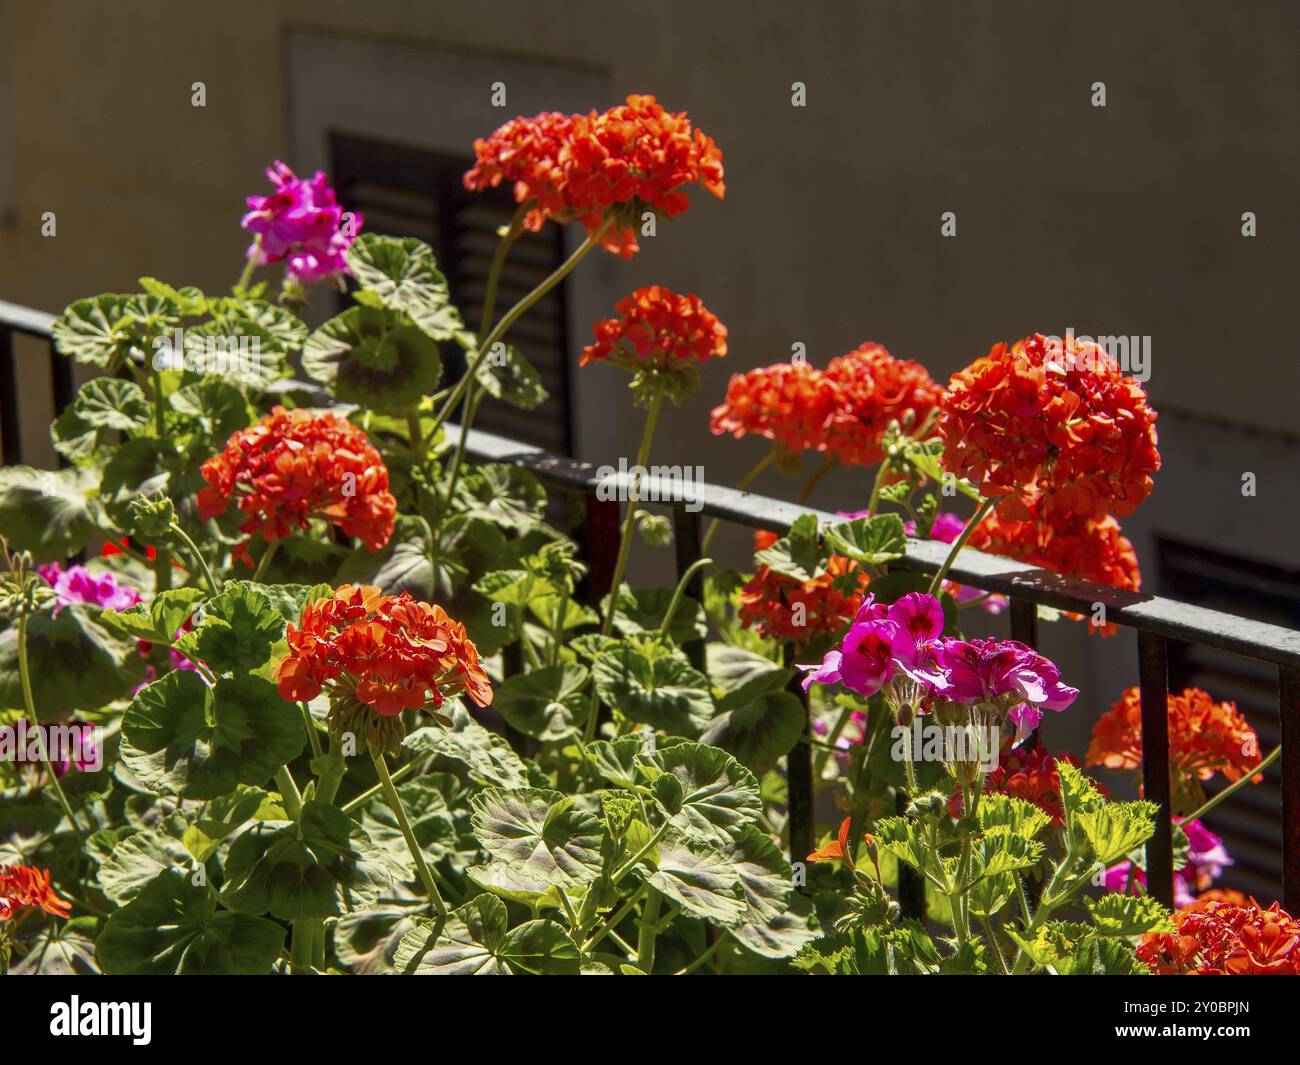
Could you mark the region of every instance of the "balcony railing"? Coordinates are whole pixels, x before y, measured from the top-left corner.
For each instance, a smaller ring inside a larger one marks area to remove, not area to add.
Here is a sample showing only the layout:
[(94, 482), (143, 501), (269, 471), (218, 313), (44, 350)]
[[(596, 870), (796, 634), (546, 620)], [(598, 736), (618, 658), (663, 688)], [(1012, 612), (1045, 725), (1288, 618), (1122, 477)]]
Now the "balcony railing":
[[(1156, 833), (1147, 846), (1147, 875), (1150, 893), (1167, 905), (1172, 905), (1174, 872), (1167, 702), (1167, 643), (1171, 640), (1227, 651), (1277, 668), (1281, 730), (1282, 860), (1280, 899), (1289, 913), (1300, 913), (1300, 632), (1152, 595), (1130, 592), (1067, 577), (965, 548), (948, 573), (949, 579), (1008, 597), (1011, 638), (1036, 647), (1038, 605), (1086, 614), (1103, 603), (1107, 622), (1136, 629), (1141, 706), (1143, 795), (1159, 806)], [(680, 576), (700, 557), (701, 522), (706, 517), (783, 534), (807, 507), (713, 484), (693, 485), (690, 501), (667, 502), (678, 488), (649, 481), (644, 495), (672, 508), (676, 564)], [(600, 553), (618, 529), (609, 512), (619, 504), (597, 499), (597, 468), (492, 434), (471, 429), (465, 451), (472, 459), (516, 465), (530, 470), (547, 486), (588, 498), (586, 551)], [(51, 315), (0, 301), (0, 440), (5, 464), (22, 462), (15, 334), (50, 340)], [(796, 861), (811, 851), (814, 837), (811, 745), (801, 741), (787, 758), (791, 856)], [(949, 545), (932, 541), (909, 541), (905, 555), (889, 565), (926, 574), (938, 571)], [(56, 411), (72, 400), (74, 380), (70, 361), (55, 353), (51, 343), (48, 356)], [(904, 911), (919, 912), (919, 896), (913, 889), (904, 900)], [(697, 569), (688, 592), (701, 599), (703, 576)], [(832, 513), (814, 512), (824, 522), (839, 520)], [(698, 663), (704, 647), (687, 648)], [(453, 437), (461, 432), (456, 425), (447, 425)]]

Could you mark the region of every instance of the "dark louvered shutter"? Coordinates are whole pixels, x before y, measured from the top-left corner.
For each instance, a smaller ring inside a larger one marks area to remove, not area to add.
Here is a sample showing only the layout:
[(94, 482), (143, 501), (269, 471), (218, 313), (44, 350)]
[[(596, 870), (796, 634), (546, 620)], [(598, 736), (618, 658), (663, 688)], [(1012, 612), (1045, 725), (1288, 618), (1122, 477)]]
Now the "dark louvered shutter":
[[(452, 296), (472, 330), (480, 328), (488, 270), (497, 246), (499, 228), (508, 224), (516, 207), (508, 187), (473, 194), (464, 189), (461, 178), (473, 161), (424, 150), (337, 134), (331, 137), (332, 178), (344, 207), (364, 213), (364, 230), (393, 236), (414, 236), (429, 243), (448, 281)], [(488, 398), (481, 406), (474, 425), (566, 456), (572, 453), (566, 302), (563, 282), (544, 297), (512, 328), (508, 339), (537, 369), (550, 398), (532, 411), (522, 411)], [(556, 269), (565, 259), (562, 232), (558, 226), (547, 226), (538, 234), (525, 233), (512, 248), (498, 286), (496, 318)], [(464, 372), (464, 362), (454, 345), (443, 345), (449, 384)]]
[[(1161, 537), (1158, 543), (1161, 594), (1198, 605), (1291, 628), (1300, 628), (1300, 573)], [(1266, 905), (1278, 897), (1278, 872), (1281, 861), (1281, 789), (1279, 765), (1272, 766), (1261, 783), (1247, 785), (1206, 816), (1206, 825), (1222, 838), (1236, 864), (1227, 870), (1219, 884), (1253, 895)], [(1276, 668), (1217, 650), (1169, 641), (1170, 690), (1199, 686), (1217, 701), (1233, 700), (1258, 734), (1262, 753), (1267, 754), (1280, 740)], [(1225, 785), (1217, 775), (1208, 788), (1209, 795)]]

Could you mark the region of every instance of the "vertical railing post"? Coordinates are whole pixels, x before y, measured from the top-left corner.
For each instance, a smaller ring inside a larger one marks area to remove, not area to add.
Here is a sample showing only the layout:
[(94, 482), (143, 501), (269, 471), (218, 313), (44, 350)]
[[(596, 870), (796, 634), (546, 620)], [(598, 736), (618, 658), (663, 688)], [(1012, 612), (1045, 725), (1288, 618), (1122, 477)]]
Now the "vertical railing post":
[[(813, 764), (811, 744), (808, 739), (812, 728), (808, 697), (802, 686), (802, 675), (797, 672), (786, 688), (801, 702), (804, 722), (800, 738), (787, 755), (788, 832), (791, 863), (805, 862), (808, 855), (813, 851), (815, 835)], [(787, 652), (787, 664), (793, 663), (793, 655)]]
[(1163, 637), (1144, 631), (1138, 631), (1140, 701), (1141, 709), (1143, 798), (1158, 805), (1155, 832), (1146, 845), (1146, 873), (1148, 892), (1158, 901), (1171, 909), (1173, 904), (1173, 860), (1170, 762), (1168, 728), (1168, 677), (1166, 641)]
[[(673, 507), (672, 516), (676, 571), (679, 582), (689, 568), (700, 558), (701, 528), (700, 513), (688, 511), (685, 505), (679, 504)], [(683, 648), (694, 667), (703, 672), (706, 667), (704, 640), (691, 640)], [(692, 574), (684, 593), (702, 604), (704, 597), (704, 566)]]
[(1300, 914), (1300, 669), (1282, 666), (1279, 670), (1279, 692), (1282, 794), (1283, 860), (1283, 881), (1282, 900), (1283, 906), (1292, 916)]
[(1011, 638), (1036, 650), (1038, 646), (1038, 622), (1037, 605), (1030, 601), (1011, 597), (1009, 609)]
[[(923, 921), (925, 916), (925, 881), (920, 873), (902, 861), (898, 861), (898, 899), (901, 918)], [(900, 788), (896, 793), (895, 810), (898, 815), (904, 815), (912, 797)]]
[(22, 460), (21, 431), (19, 418), (18, 385), (14, 346), (14, 335), (11, 329), (0, 326), (0, 454), (0, 459), (7, 465), (19, 464)]

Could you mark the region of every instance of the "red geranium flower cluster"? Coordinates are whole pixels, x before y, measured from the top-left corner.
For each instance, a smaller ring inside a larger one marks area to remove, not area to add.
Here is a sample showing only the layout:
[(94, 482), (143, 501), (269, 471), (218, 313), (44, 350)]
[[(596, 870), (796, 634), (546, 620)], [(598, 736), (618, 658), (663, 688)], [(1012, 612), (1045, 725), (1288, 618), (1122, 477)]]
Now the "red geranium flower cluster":
[[(1043, 746), (1024, 748), (1006, 748), (1001, 752), (998, 763), (985, 777), (985, 792), (1003, 794), (1029, 802), (1051, 816), (1053, 826), (1064, 824), (1064, 816), (1058, 763), (1064, 761), (1077, 767), (1079, 763), (1075, 756), (1069, 753), (1054, 755)], [(957, 791), (950, 796), (948, 803), (949, 813), (955, 818), (960, 817), (963, 806), (961, 792)], [(1103, 793), (1107, 790), (1094, 782), (1095, 786)]]
[(826, 450), (826, 426), (840, 402), (839, 391), (823, 372), (801, 360), (752, 370), (732, 377), (723, 403), (712, 410), (711, 430), (716, 436), (731, 432), (737, 439), (747, 435), (758, 435), (774, 441), (786, 451), (796, 454), (805, 450)]
[(793, 454), (808, 449), (827, 453), (846, 465), (873, 465), (883, 458), (881, 439), (892, 420), (921, 426), (937, 408), (942, 392), (922, 366), (913, 361), (897, 359), (879, 344), (867, 343), (847, 354), (832, 359), (825, 370), (817, 370), (801, 361), (756, 369), (732, 378), (724, 402), (713, 410), (711, 426), (713, 434), (760, 435), (775, 441), (782, 449)]
[[(1178, 695), (1169, 692), (1168, 701), (1171, 770), (1188, 780), (1207, 780), (1216, 772), (1221, 772), (1228, 781), (1235, 781), (1250, 773), (1261, 761), (1258, 736), (1232, 701), (1216, 703), (1206, 691), (1189, 687)], [(1108, 712), (1093, 725), (1091, 742), (1086, 755), (1086, 765), (1101, 765), (1111, 769), (1138, 769), (1141, 765), (1142, 746), (1140, 690), (1135, 686), (1127, 690)]]
[(725, 188), (721, 153), (712, 139), (694, 127), (685, 113), (668, 112), (650, 95), (632, 95), (623, 103), (600, 113), (568, 116), (554, 112), (508, 121), (488, 138), (475, 141), (476, 165), (465, 174), (464, 183), (472, 192), (512, 181), (516, 202), (529, 205), (525, 225), (535, 232), (548, 218), (561, 222), (579, 220), (591, 233), (609, 218), (614, 223), (601, 239), (604, 247), (629, 259), (638, 249), (636, 227), (645, 209), (672, 218), (686, 209), (689, 202), (683, 189), (695, 183), (722, 199)]
[(939, 431), (944, 441), (944, 468), (977, 483), (985, 497), (1003, 496), (997, 507), (1004, 519), (1019, 521), (1130, 515), (1152, 490), (1152, 476), (1160, 467), (1155, 424), (1156, 417), (1139, 383), (1123, 375), (1112, 356), (1093, 343), (1035, 335), (1008, 346), (1001, 343), (953, 378), (943, 400)]
[(704, 305), (698, 296), (678, 294), (662, 286), (655, 285), (637, 290), (616, 304), (617, 317), (601, 319), (593, 328), (595, 342), (585, 348), (579, 365), (616, 356), (625, 356), (640, 365), (659, 370), (672, 370), (674, 366), (697, 358), (700, 362), (727, 354), (727, 328)]
[(439, 708), (446, 697), (465, 693), (481, 707), (492, 703), (491, 685), (463, 625), (451, 619), (441, 607), (415, 600), (407, 592), (397, 596), (384, 595), (377, 587), (343, 585), (331, 597), (313, 602), (304, 607), (300, 625), (289, 624), (286, 634), (289, 652), (276, 669), (280, 696), (291, 701), (309, 701), (329, 687), (335, 695), (351, 696), (387, 718), (409, 709), (420, 709), (430, 702)]
[(50, 871), (30, 866), (18, 865), (0, 865), (0, 923), (7, 922), (23, 909), (38, 908), (56, 917), (67, 918), (70, 913), (71, 904), (56, 893), (52, 885)]
[(841, 398), (827, 427), (826, 450), (845, 465), (873, 466), (882, 460), (881, 439), (892, 421), (903, 421), (910, 411), (914, 427), (923, 424), (937, 408), (943, 391), (918, 362), (895, 358), (881, 344), (867, 343), (847, 354), (831, 359), (825, 371), (826, 378), (838, 388)]
[[(799, 646), (806, 645), (819, 635), (838, 633), (855, 615), (870, 578), (854, 561), (833, 555), (825, 572), (805, 582), (778, 572), (761, 565), (739, 594), (739, 618), (745, 628), (753, 627), (765, 638), (791, 641)], [(779, 537), (770, 531), (755, 532), (755, 551), (759, 552), (771, 546)]]
[[(224, 512), (232, 499), (247, 518), (239, 529), (271, 543), (309, 527), (311, 519), (321, 519), (358, 538), (371, 552), (381, 550), (392, 534), (397, 501), (388, 490), (388, 472), (380, 454), (361, 430), (334, 412), (300, 409), (290, 411), (278, 406), (258, 423), (231, 435), (223, 452), (202, 463), (201, 472), (208, 485), (197, 494), (200, 512), (205, 520)], [(248, 562), (247, 542), (235, 551)]]
[(1300, 975), (1300, 923), (1275, 903), (1266, 910), (1253, 900), (1243, 906), (1221, 901), (1199, 902), (1174, 914), (1175, 932), (1148, 935), (1137, 949), (1137, 957), (1155, 973), (1161, 975)]
[[(1141, 576), (1137, 557), (1132, 544), (1121, 532), (1118, 522), (1109, 515), (1099, 519), (1074, 516), (1061, 519), (1056, 523), (1007, 521), (993, 512), (972, 531), (968, 544), (972, 548), (1032, 565), (1060, 574), (1132, 591), (1141, 590)], [(1101, 635), (1113, 635), (1119, 628), (1109, 622), (1100, 628)], [(1081, 615), (1068, 614), (1072, 619), (1085, 620)]]

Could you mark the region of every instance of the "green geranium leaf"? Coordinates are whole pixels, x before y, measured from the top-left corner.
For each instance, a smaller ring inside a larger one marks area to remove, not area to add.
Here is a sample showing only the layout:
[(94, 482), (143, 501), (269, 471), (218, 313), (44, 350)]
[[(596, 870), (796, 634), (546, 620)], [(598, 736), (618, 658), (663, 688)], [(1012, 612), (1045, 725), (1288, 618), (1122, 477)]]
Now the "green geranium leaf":
[(115, 371), (129, 361), (141, 365), (148, 364), (154, 353), (154, 340), (170, 332), (179, 321), (179, 307), (166, 296), (140, 294), (104, 294), (73, 302), (52, 324), (51, 335), (58, 352), (81, 363)]
[(656, 779), (661, 773), (673, 776), (680, 785), (680, 803), (669, 807), (676, 831), (689, 841), (729, 847), (740, 838), (745, 828), (757, 820), (762, 810), (759, 785), (755, 776), (732, 756), (717, 748), (694, 742), (678, 742), (641, 757), (641, 763)]
[(1087, 841), (1095, 861), (1103, 865), (1109, 865), (1145, 842), (1154, 833), (1157, 808), (1152, 802), (1139, 801), (1135, 802), (1113, 802), (1094, 810), (1079, 812), (1072, 823)]
[(767, 658), (750, 650), (719, 643), (709, 643), (706, 648), (708, 675), (713, 685), (716, 704), (719, 712), (746, 706), (769, 692), (784, 690), (794, 672)]
[[(29, 672), (36, 706), (42, 717), (78, 709), (98, 708), (124, 696), (145, 677), (145, 664), (134, 641), (107, 630), (102, 619), (108, 613), (86, 604), (73, 604), (63, 607), (56, 616), (44, 612), (33, 615), (28, 621), (27, 644)], [(0, 706), (19, 707), (24, 705), (18, 664), (16, 623), (0, 630)]]
[(473, 832), (485, 850), (500, 862), (529, 880), (564, 888), (577, 887), (591, 882), (600, 875), (602, 865), (601, 852), (604, 830), (599, 819), (574, 809), (573, 800), (556, 792), (539, 789), (510, 790), (490, 788), (471, 799)]
[(713, 717), (714, 707), (707, 678), (692, 666), (683, 652), (663, 644), (637, 641), (622, 643), (598, 656), (593, 669), (597, 691), (606, 704), (615, 707), (628, 719), (680, 734), (698, 735)]
[(179, 289), (158, 279), (150, 277), (142, 277), (138, 279), (141, 288), (146, 294), (166, 300), (175, 305), (177, 314), (182, 317), (195, 317), (207, 312), (207, 298), (196, 286), (183, 286)]
[(102, 861), (97, 874), (98, 882), (105, 895), (119, 905), (123, 905), (135, 897), (162, 872), (169, 870), (183, 871), (190, 862), (190, 854), (181, 842), (155, 831), (139, 831), (117, 843)]
[(902, 518), (896, 514), (883, 514), (850, 520), (832, 525), (823, 530), (823, 535), (836, 552), (858, 562), (873, 565), (881, 565), (901, 556), (906, 551), (906, 538)]
[(1156, 900), (1150, 896), (1107, 894), (1098, 899), (1086, 898), (1084, 902), (1099, 935), (1128, 937), (1148, 933), (1172, 932), (1173, 927), (1169, 912)]
[(109, 443), (113, 432), (133, 433), (149, 426), (152, 413), (150, 403), (139, 386), (133, 382), (110, 377), (98, 377), (82, 385), (73, 401), (52, 424), (51, 434), (55, 448), (61, 455), (75, 462), (100, 454)]
[(268, 973), (283, 947), (284, 929), (274, 922), (262, 918), (218, 910), (210, 887), (196, 885), (176, 871), (164, 871), (141, 890), (131, 902), (110, 916), (96, 942), (96, 954), (104, 973), (119, 975), (259, 975)]
[(788, 534), (754, 556), (756, 565), (765, 566), (778, 573), (803, 581), (811, 580), (824, 569), (825, 560), (821, 549), (817, 518), (812, 514), (802, 514), (794, 521)]
[(400, 972), (417, 975), (469, 975), (576, 974), (579, 970), (579, 952), (560, 924), (547, 920), (533, 920), (509, 930), (505, 904), (491, 895), (480, 895), (452, 912), (441, 936), (434, 940), (432, 922), (424, 918), (417, 919), (415, 928), (403, 938), (396, 955), (396, 965)]
[(701, 741), (729, 752), (757, 775), (775, 768), (778, 760), (792, 750), (807, 726), (807, 712), (802, 702), (789, 691), (768, 691), (750, 703), (719, 713), (701, 735)]
[(1031, 803), (1021, 799), (998, 793), (992, 793), (981, 798), (978, 813), (981, 831), (988, 832), (1000, 829), (1031, 840), (1052, 822), (1050, 815)]
[(98, 475), (91, 471), (74, 468), (52, 471), (39, 470), (25, 466), (0, 467), (0, 534), (4, 535), (13, 551), (29, 551), (37, 562), (63, 561), (82, 550), (96, 530), (98, 509), (91, 497), (98, 484)]
[(512, 406), (527, 410), (533, 410), (549, 398), (549, 393), (542, 384), (538, 370), (512, 345), (501, 344), (484, 359), (477, 372), (476, 379), (487, 394)]
[(525, 788), (532, 782), (527, 766), (502, 738), (475, 721), (460, 704), (444, 706), (443, 711), (452, 721), (451, 727), (428, 726), (410, 733), (403, 742), (403, 747), (418, 757), (436, 756), (461, 766), (473, 782), (481, 785), (508, 788)]
[(639, 754), (649, 753), (643, 737), (634, 735), (621, 737), (613, 741), (596, 741), (587, 745), (587, 751), (598, 773), (609, 782), (621, 788), (629, 788), (643, 782), (639, 766)]
[(422, 330), (438, 342), (454, 339), (465, 327), (460, 315), (452, 303), (446, 278), (438, 269), (430, 245), (414, 238), (398, 238), (365, 232), (358, 236), (347, 252), (348, 263), (361, 289), (355, 296), (359, 303), (404, 313)]
[(185, 384), (216, 376), (240, 388), (262, 390), (291, 373), (286, 355), (302, 347), (307, 333), (307, 326), (289, 311), (263, 300), (228, 297), (211, 302), (211, 320), (186, 330), (184, 360), (173, 355), (174, 369), (186, 368)]
[(99, 620), (103, 627), (126, 637), (158, 643), (171, 643), (190, 616), (196, 604), (205, 597), (200, 589), (187, 587), (162, 591), (149, 603), (142, 602), (122, 612), (104, 611)]
[(299, 823), (263, 823), (252, 826), (232, 844), (225, 866), (226, 880), (221, 897), (234, 910), (257, 914), (266, 912), (288, 921), (329, 916), (366, 908), (376, 903), (387, 888), (404, 878), (407, 871), (388, 851), (375, 845), (361, 826), (331, 804), (310, 800), (304, 804)]
[(434, 339), (403, 315), (375, 307), (357, 306), (346, 311), (322, 325), (307, 339), (302, 356), (303, 368), (309, 376), (327, 386), (340, 402), (357, 404), (380, 414), (400, 414), (417, 405), (421, 398), (435, 392), (442, 375), (441, 357)]
[(546, 742), (557, 742), (581, 735), (588, 711), (588, 702), (585, 691), (589, 678), (588, 670), (576, 665), (557, 665), (512, 675), (500, 684), (494, 692), (494, 706), (512, 727), (525, 734)]
[(504, 529), (514, 529), (521, 533), (527, 533), (538, 527), (544, 513), (547, 499), (545, 490), (534, 474), (522, 468), (501, 464), (487, 464), (473, 469), (461, 479), (457, 489), (460, 501), (470, 513)]
[(208, 377), (181, 386), (167, 396), (167, 402), (174, 414), (170, 421), (180, 432), (191, 434), (205, 445), (205, 450), (219, 450), (233, 433), (248, 426), (252, 420), (253, 414), (243, 393), (231, 383), (217, 377)]
[(660, 842), (657, 865), (643, 873), (651, 885), (689, 914), (726, 927), (734, 927), (745, 923), (749, 909), (745, 891), (735, 864), (726, 852), (716, 847), (691, 843), (670, 831)]
[(211, 799), (226, 793), (239, 783), (259, 786), (299, 754), (307, 739), (298, 707), (281, 699), (271, 682), (249, 675), (220, 680), (212, 689), (193, 671), (172, 671), (142, 690), (124, 713), (122, 757), (130, 770), (153, 790), (189, 798)]
[(206, 602), (199, 610), (191, 639), (199, 657), (216, 671), (239, 673), (256, 669), (267, 662), (273, 646), (285, 633), (285, 618), (270, 597), (247, 582), (229, 582), (219, 596)]
[[(663, 588), (633, 590), (625, 584), (620, 587), (613, 624), (619, 635), (630, 636), (659, 632), (668, 607), (675, 593), (675, 589)], [(672, 641), (680, 645), (695, 640), (704, 640), (708, 635), (707, 623), (702, 605), (690, 596), (682, 596), (677, 605), (667, 633)], [(602, 604), (602, 610), (608, 610), (608, 596)]]
[(412, 918), (427, 908), (427, 903), (421, 899), (412, 898), (408, 901), (385, 902), (369, 909), (339, 917), (334, 928), (334, 947), (340, 963), (356, 975), (396, 975), (395, 955), (401, 940), (414, 926)]
[(20, 958), (15, 958), (9, 970), (11, 975), (91, 975), (99, 972), (95, 954), (95, 944), (90, 934), (94, 929), (94, 922), (88, 918), (78, 918), (68, 921), (51, 921), (40, 927), (30, 941), (26, 942), (26, 953)]

